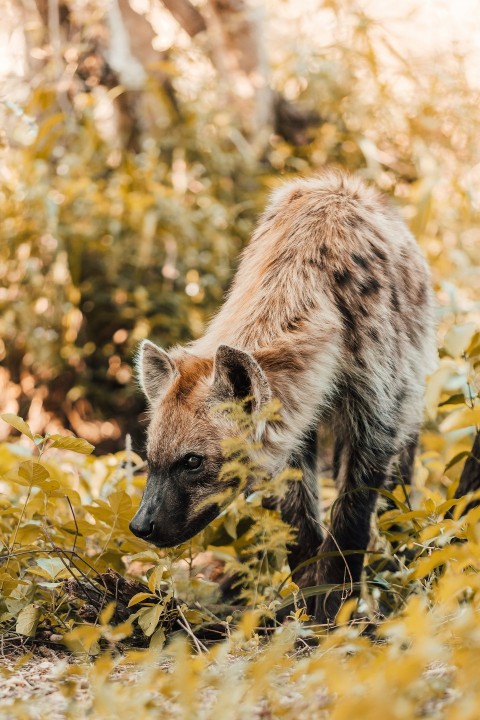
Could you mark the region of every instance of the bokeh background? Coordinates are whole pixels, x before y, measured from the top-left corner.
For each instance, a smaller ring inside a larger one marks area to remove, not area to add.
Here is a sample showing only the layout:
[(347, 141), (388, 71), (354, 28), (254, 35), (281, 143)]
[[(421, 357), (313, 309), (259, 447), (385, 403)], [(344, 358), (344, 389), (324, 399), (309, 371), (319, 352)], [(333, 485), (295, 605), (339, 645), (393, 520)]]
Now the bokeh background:
[[(139, 341), (147, 336), (165, 347), (197, 337), (221, 301), (242, 249), (271, 190), (288, 177), (312, 174), (331, 164), (358, 172), (392, 198), (418, 239), (432, 267), (438, 301), (440, 369), (430, 383), (427, 399), (430, 421), (422, 440), (439, 465), (452, 457), (451, 449), (469, 449), (477, 417), (478, 357), (480, 314), (480, 22), (480, 3), (474, 0), (387, 3), (373, 0), (123, 0), (3, 0), (0, 39), (0, 409), (24, 417), (34, 432), (72, 431), (96, 445), (99, 452), (121, 449), (129, 432), (137, 449), (142, 444), (144, 403), (132, 376), (132, 360)], [(451, 397), (448, 416), (437, 413), (439, 400)], [(0, 440), (10, 431), (6, 424), (0, 428)]]

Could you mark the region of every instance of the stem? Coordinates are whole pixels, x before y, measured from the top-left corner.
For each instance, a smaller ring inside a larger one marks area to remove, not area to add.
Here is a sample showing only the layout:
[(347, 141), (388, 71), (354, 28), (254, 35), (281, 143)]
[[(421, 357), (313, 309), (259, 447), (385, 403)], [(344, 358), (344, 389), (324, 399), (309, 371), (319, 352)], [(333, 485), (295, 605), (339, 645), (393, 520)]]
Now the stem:
[[(4, 569), (5, 573), (8, 568), (10, 557), (12, 557), (11, 550), (13, 550), (20, 525), (23, 519), (26, 509), (28, 503), (31, 495), (32, 489), (33, 486), (31, 484), (28, 490), (27, 496), (22, 508), (21, 513), (14, 531), (12, 539), (9, 546), (9, 552), (7, 556), (7, 562)], [(3, 579), (0, 586), (0, 591), (3, 591), (4, 581)]]

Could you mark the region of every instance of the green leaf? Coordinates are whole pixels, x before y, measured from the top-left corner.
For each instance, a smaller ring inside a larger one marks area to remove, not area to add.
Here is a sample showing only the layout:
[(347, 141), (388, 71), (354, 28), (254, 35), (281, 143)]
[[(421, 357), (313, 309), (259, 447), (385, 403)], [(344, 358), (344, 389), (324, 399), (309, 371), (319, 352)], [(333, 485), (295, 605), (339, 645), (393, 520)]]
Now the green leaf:
[(84, 439), (68, 436), (58, 434), (50, 435), (48, 439), (53, 441), (50, 447), (65, 449), (82, 454), (89, 455), (94, 450), (94, 446), (85, 440)]
[(14, 414), (7, 413), (0, 416), (3, 420), (23, 434), (30, 438), (32, 440), (34, 440), (34, 436), (27, 423), (23, 419), (18, 416)]
[(27, 637), (34, 637), (40, 616), (40, 609), (33, 604), (30, 604), (21, 610), (17, 618), (16, 625), (16, 632)]

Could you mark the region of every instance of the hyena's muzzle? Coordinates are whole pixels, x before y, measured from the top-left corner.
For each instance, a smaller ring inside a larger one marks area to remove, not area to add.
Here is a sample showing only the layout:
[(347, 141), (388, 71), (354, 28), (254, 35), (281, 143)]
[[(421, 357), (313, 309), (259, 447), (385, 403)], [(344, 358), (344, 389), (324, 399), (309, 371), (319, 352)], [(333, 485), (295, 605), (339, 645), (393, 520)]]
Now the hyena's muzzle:
[(139, 507), (129, 526), (132, 533), (138, 537), (161, 548), (173, 547), (185, 542), (202, 530), (220, 513), (221, 508), (216, 502), (208, 502), (208, 495), (213, 496), (217, 494), (211, 487), (203, 500), (195, 487), (184, 487), (174, 478), (166, 478), (154, 471), (149, 474), (143, 496)]

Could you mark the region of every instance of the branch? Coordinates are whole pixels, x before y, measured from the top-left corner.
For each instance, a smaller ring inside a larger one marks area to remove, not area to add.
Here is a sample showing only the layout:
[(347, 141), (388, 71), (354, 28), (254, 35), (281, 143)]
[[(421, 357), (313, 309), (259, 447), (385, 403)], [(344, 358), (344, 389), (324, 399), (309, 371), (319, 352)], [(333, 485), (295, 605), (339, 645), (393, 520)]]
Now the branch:
[(60, 0), (54, 5), (52, 4), (52, 0), (35, 0), (36, 7), (45, 28), (49, 28), (49, 19), (53, 13), (57, 12), (58, 14), (60, 26), (66, 28), (70, 24), (70, 10), (67, 4)]
[(206, 31), (207, 27), (204, 19), (200, 12), (187, 0), (162, 0), (163, 6), (170, 12), (180, 25), (187, 33), (192, 38), (202, 32)]

